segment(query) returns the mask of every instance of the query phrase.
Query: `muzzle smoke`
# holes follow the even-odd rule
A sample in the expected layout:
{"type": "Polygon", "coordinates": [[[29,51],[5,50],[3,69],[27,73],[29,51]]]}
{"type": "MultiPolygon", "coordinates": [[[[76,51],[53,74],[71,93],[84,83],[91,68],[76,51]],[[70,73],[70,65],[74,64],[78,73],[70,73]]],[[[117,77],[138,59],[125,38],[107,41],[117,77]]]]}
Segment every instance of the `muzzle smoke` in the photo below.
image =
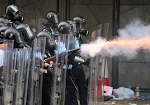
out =
{"type": "Polygon", "coordinates": [[[97,54],[104,55],[109,57],[118,56],[124,56],[128,59],[130,59],[135,58],[138,52],[138,50],[143,49],[150,49],[150,25],[144,25],[144,23],[139,19],[135,19],[135,20],[126,25],[127,26],[123,29],[119,29],[118,32],[118,34],[119,36],[112,40],[107,41],[105,38],[99,37],[94,41],[93,41],[88,44],[82,44],[81,47],[81,55],[84,57],[93,57],[97,54]]]}

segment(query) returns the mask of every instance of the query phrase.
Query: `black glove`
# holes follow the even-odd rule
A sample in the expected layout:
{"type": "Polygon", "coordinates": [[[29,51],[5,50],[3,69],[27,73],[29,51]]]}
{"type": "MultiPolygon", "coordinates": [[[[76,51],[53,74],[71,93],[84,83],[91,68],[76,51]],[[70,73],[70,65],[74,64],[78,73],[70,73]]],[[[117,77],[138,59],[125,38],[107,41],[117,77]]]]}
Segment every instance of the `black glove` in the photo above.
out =
{"type": "Polygon", "coordinates": [[[79,55],[75,53],[72,53],[68,54],[68,64],[74,64],[75,63],[74,60],[75,56],[77,56],[79,55]]]}
{"type": "Polygon", "coordinates": [[[89,65],[90,63],[90,59],[87,59],[83,64],[85,65],[89,65]]]}
{"type": "Polygon", "coordinates": [[[47,71],[47,73],[52,74],[53,74],[54,68],[52,65],[50,66],[48,66],[47,71]]]}

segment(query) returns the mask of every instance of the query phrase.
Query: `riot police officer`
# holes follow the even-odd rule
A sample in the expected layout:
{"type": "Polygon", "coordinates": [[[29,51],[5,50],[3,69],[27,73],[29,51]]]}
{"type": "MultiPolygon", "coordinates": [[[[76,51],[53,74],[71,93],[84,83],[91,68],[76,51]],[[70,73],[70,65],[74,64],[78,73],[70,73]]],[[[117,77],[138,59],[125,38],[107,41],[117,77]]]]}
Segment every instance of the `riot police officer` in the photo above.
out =
{"type": "MultiPolygon", "coordinates": [[[[76,93],[76,88],[73,81],[71,81],[75,78],[74,77],[73,71],[75,71],[76,67],[75,67],[73,62],[72,61],[72,56],[74,56],[73,52],[72,54],[71,52],[69,55],[68,53],[68,58],[67,67],[66,65],[62,66],[64,67],[62,68],[67,70],[66,75],[66,87],[65,91],[66,89],[65,94],[65,105],[70,105],[72,100],[74,94],[75,95],[76,93]]],[[[62,39],[59,43],[60,43],[59,49],[59,53],[65,52],[67,50],[71,50],[70,47],[71,49],[70,42],[73,40],[70,40],[70,37],[72,37],[71,35],[69,38],[70,31],[71,33],[71,24],[70,26],[69,22],[63,21],[59,23],[58,26],[58,33],[62,35],[62,36],[63,37],[63,35],[66,35],[66,37],[67,38],[63,40],[63,38],[62,39]],[[69,44],[69,49],[68,47],[69,44]],[[69,34],[67,35],[66,34],[69,34]]]]}
{"type": "Polygon", "coordinates": [[[48,31],[53,34],[55,33],[55,29],[57,26],[59,22],[59,14],[58,13],[54,11],[51,11],[47,13],[46,16],[45,20],[42,24],[47,27],[43,28],[47,31],[48,31]]]}
{"type": "MultiPolygon", "coordinates": [[[[12,5],[8,5],[6,8],[5,13],[2,17],[3,17],[11,21],[12,23],[12,27],[17,27],[17,22],[16,24],[17,21],[21,23],[24,21],[24,17],[23,16],[19,16],[19,7],[17,5],[13,4],[12,5]]],[[[10,23],[10,25],[11,25],[11,24],[10,23]]]]}
{"type": "MultiPolygon", "coordinates": [[[[77,85],[79,90],[79,94],[80,104],[83,105],[87,105],[87,90],[85,76],[83,68],[81,64],[79,64],[78,66],[77,64],[77,69],[75,73],[75,79],[76,77],[75,81],[77,85]]],[[[76,28],[77,34],[76,36],[78,37],[79,43],[79,47],[83,42],[81,34],[85,36],[89,35],[88,34],[88,31],[84,29],[85,23],[85,19],[83,17],[79,16],[75,16],[73,19],[73,21],[77,22],[76,23],[76,28]]],[[[77,96],[75,95],[74,94],[72,101],[72,105],[78,105],[77,101],[75,100],[77,100],[77,96]]]]}
{"type": "MultiPolygon", "coordinates": [[[[50,39],[50,34],[47,32],[42,31],[40,32],[36,35],[35,34],[33,31],[32,27],[31,29],[27,24],[21,24],[16,27],[19,31],[20,31],[23,36],[24,41],[25,45],[25,47],[30,48],[30,46],[34,48],[33,41],[37,39],[35,38],[43,37],[47,37],[47,39],[50,39]]],[[[30,77],[29,75],[29,80],[30,80],[28,84],[28,90],[27,101],[32,103],[33,102],[29,100],[32,100],[33,97],[31,97],[31,95],[33,92],[34,90],[35,94],[33,95],[37,94],[38,91],[33,89],[31,89],[32,85],[33,84],[37,86],[36,88],[38,88],[38,81],[35,81],[34,79],[34,82],[32,82],[32,77],[33,79],[34,75],[36,75],[35,78],[37,75],[42,75],[41,72],[42,74],[43,72],[44,74],[43,73],[44,77],[47,77],[44,75],[49,75],[51,72],[51,68],[48,66],[51,64],[45,63],[44,64],[44,68],[41,68],[41,66],[42,67],[40,63],[40,68],[39,69],[36,70],[41,70],[40,71],[41,73],[40,74],[38,74],[38,71],[34,71],[33,73],[31,69],[29,73],[30,77]]],[[[40,51],[39,53],[40,47],[35,44],[36,46],[36,50],[37,50],[39,51],[35,51],[35,59],[36,59],[35,62],[35,68],[39,67],[39,62],[42,62],[43,61],[42,54],[40,51]]],[[[44,88],[44,84],[43,87],[46,91],[46,93],[42,93],[45,94],[47,93],[48,94],[47,92],[48,90],[44,88]]],[[[34,60],[34,55],[34,54],[33,54],[31,58],[32,58],[33,58],[34,60]]],[[[45,101],[43,102],[48,102],[49,100],[49,99],[45,101]]],[[[35,61],[32,61],[32,59],[31,60],[31,63],[35,61]]],[[[38,78],[36,78],[38,80],[40,79],[38,78]]],[[[44,103],[44,105],[48,105],[46,104],[44,103]]],[[[33,96],[35,97],[36,97],[38,96],[33,96]]],[[[44,83],[45,85],[45,80],[44,83]]],[[[43,97],[46,98],[48,97],[43,97]]]]}
{"type": "MultiPolygon", "coordinates": [[[[54,50],[56,49],[55,38],[53,34],[55,33],[55,28],[57,27],[59,20],[59,15],[58,13],[54,11],[51,11],[47,13],[46,16],[45,20],[42,24],[45,26],[47,26],[42,30],[47,32],[50,33],[51,37],[50,35],[51,39],[46,38],[45,54],[45,56],[46,54],[45,59],[55,55],[55,54],[54,50]]],[[[43,77],[43,82],[42,97],[42,105],[50,105],[50,96],[51,92],[52,80],[52,74],[46,73],[48,74],[44,74],[43,77]]],[[[53,65],[53,63],[54,62],[50,61],[50,65],[53,65]]]]}

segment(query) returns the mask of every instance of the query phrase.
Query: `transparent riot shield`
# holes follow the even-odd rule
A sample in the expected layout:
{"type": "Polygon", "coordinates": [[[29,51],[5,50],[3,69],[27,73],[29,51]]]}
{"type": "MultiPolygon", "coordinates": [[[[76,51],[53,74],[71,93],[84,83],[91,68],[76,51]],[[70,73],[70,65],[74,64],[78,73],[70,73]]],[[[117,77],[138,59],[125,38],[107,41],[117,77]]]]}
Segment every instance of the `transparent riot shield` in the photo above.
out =
{"type": "MultiPolygon", "coordinates": [[[[102,88],[102,98],[99,98],[99,101],[104,102],[104,85],[106,85],[105,80],[106,76],[105,78],[106,74],[108,75],[108,72],[106,68],[107,66],[106,62],[107,63],[106,61],[107,57],[105,55],[105,50],[103,50],[103,57],[100,57],[104,60],[102,60],[101,73],[100,71],[99,76],[101,76],[101,80],[100,78],[101,83],[98,84],[101,85],[102,83],[102,86],[103,87],[99,87],[99,90],[101,90],[101,88],[102,88]]],[[[108,34],[109,24],[107,23],[103,23],[105,24],[100,24],[99,27],[99,31],[98,36],[101,36],[106,38],[107,40],[108,38],[108,34]]]]}
{"type": "Polygon", "coordinates": [[[6,41],[8,42],[3,42],[5,43],[0,45],[1,60],[0,75],[0,104],[3,105],[10,105],[12,104],[13,94],[13,78],[14,76],[12,71],[13,67],[13,63],[11,54],[12,54],[13,45],[13,41],[6,41]]]}
{"type": "Polygon", "coordinates": [[[0,62],[0,103],[1,105],[4,105],[4,87],[5,87],[4,84],[5,83],[5,73],[4,73],[5,68],[4,67],[5,67],[6,64],[5,64],[4,60],[5,60],[6,55],[5,54],[6,54],[6,49],[7,47],[6,47],[7,46],[7,43],[4,43],[4,44],[0,44],[0,46],[4,46],[2,48],[0,48],[0,54],[2,55],[0,57],[1,58],[1,62],[0,62]],[[3,69],[4,68],[4,69],[3,69]]]}
{"type": "Polygon", "coordinates": [[[65,103],[65,99],[66,83],[66,74],[68,66],[67,64],[68,54],[69,45],[70,35],[62,35],[58,36],[58,39],[56,43],[57,43],[56,59],[54,70],[53,79],[53,83],[52,88],[50,94],[50,103],[51,101],[50,105],[64,105],[65,103]],[[67,46],[66,44],[67,41],[67,46]]]}
{"type": "Polygon", "coordinates": [[[26,85],[29,85],[27,84],[28,80],[27,77],[28,77],[30,62],[31,48],[25,48],[21,49],[14,49],[13,58],[14,62],[14,66],[13,70],[15,75],[15,81],[14,85],[15,83],[14,94],[13,105],[26,105],[25,100],[26,102],[27,90],[26,85]]]}
{"type": "Polygon", "coordinates": [[[31,64],[29,69],[30,69],[29,73],[30,73],[29,75],[27,95],[27,104],[32,105],[41,105],[42,97],[42,87],[43,77],[43,73],[39,71],[42,69],[43,69],[44,65],[44,59],[43,57],[45,56],[43,56],[45,52],[45,47],[46,39],[45,37],[41,37],[36,39],[35,38],[34,43],[32,47],[31,58],[31,64]]]}
{"type": "MultiPolygon", "coordinates": [[[[103,51],[103,56],[102,56],[98,54],[94,57],[91,58],[90,63],[90,78],[88,88],[88,105],[98,105],[98,102],[103,102],[100,104],[103,104],[104,100],[104,92],[103,88],[104,90],[105,77],[106,71],[105,73],[106,62],[105,51],[103,51]]],[[[99,29],[93,32],[91,38],[93,42],[97,37],[102,36],[107,38],[108,34],[108,29],[109,25],[110,24],[107,23],[99,25],[99,29]]]]}
{"type": "Polygon", "coordinates": [[[33,95],[34,91],[34,78],[35,64],[36,49],[37,43],[37,39],[35,39],[32,46],[30,47],[32,48],[31,53],[31,61],[29,69],[29,76],[27,90],[27,103],[26,101],[27,105],[35,105],[33,104],[34,102],[34,93],[33,95]]]}
{"type": "Polygon", "coordinates": [[[27,100],[27,93],[28,85],[29,75],[29,71],[31,60],[31,50],[33,49],[29,48],[24,48],[26,49],[25,58],[24,71],[24,86],[23,99],[23,104],[21,105],[26,105],[27,103],[26,104],[27,100]]]}
{"type": "Polygon", "coordinates": [[[26,67],[24,67],[26,63],[25,62],[25,57],[26,49],[16,49],[15,53],[16,59],[16,65],[15,69],[16,73],[15,82],[15,94],[14,92],[15,97],[14,101],[15,105],[22,105],[23,103],[23,99],[24,85],[25,72],[24,69],[26,67]]]}
{"type": "Polygon", "coordinates": [[[34,101],[35,105],[41,105],[42,103],[42,93],[43,79],[43,72],[40,72],[40,70],[44,68],[44,57],[45,51],[46,37],[41,37],[37,39],[37,43],[36,54],[36,63],[35,61],[36,66],[35,70],[36,74],[35,72],[36,75],[34,76],[35,84],[35,95],[34,93],[35,97],[35,103],[34,101]]]}
{"type": "Polygon", "coordinates": [[[13,96],[14,82],[15,75],[14,66],[14,61],[13,52],[14,52],[12,43],[14,42],[12,41],[8,41],[7,48],[6,59],[5,74],[6,72],[5,77],[6,81],[5,82],[4,97],[4,104],[7,105],[12,105],[13,100],[13,96]]]}
{"type": "MultiPolygon", "coordinates": [[[[77,39],[78,38],[72,35],[70,36],[69,45],[69,50],[73,50],[79,48],[79,40],[77,39]]],[[[65,44],[68,45],[68,43],[65,44]]],[[[78,50],[77,49],[77,51],[78,51],[78,50]]]]}
{"type": "MultiPolygon", "coordinates": [[[[97,73],[99,68],[98,67],[98,60],[97,56],[93,57],[92,57],[90,61],[90,78],[88,88],[89,86],[88,91],[88,97],[89,99],[88,104],[91,105],[97,105],[97,91],[98,91],[97,87],[98,89],[97,84],[97,77],[98,77],[97,73]]],[[[94,41],[95,40],[97,35],[97,31],[95,31],[92,33],[91,40],[94,41]]]]}

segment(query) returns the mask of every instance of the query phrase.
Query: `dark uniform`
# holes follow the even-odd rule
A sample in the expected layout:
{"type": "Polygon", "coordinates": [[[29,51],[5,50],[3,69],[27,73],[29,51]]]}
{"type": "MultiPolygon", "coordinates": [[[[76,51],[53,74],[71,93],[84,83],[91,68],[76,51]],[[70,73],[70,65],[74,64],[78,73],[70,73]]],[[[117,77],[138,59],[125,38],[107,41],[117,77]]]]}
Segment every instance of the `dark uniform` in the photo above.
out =
{"type": "Polygon", "coordinates": [[[43,82],[42,95],[42,105],[50,105],[50,98],[52,83],[52,74],[48,73],[43,73],[43,82]]]}
{"type": "MultiPolygon", "coordinates": [[[[52,74],[50,73],[43,73],[43,80],[42,95],[42,105],[50,105],[50,99],[51,95],[50,97],[51,93],[52,81],[52,74]]],[[[44,59],[48,58],[54,55],[54,49],[50,48],[50,46],[48,46],[48,40],[46,37],[46,46],[45,50],[46,48],[45,55],[44,59]],[[51,50],[48,50],[49,47],[51,50]]],[[[50,27],[45,27],[48,28],[50,27]]],[[[44,28],[43,30],[45,30],[44,28]]],[[[46,30],[48,30],[47,28],[46,30]]],[[[47,69],[46,67],[45,69],[47,69]]],[[[50,33],[50,30],[49,31],[50,33]]]]}
{"type": "MultiPolygon", "coordinates": [[[[83,68],[81,64],[80,65],[77,64],[76,68],[77,67],[75,71],[74,70],[75,78],[75,82],[78,87],[79,91],[79,96],[80,104],[83,105],[87,105],[87,90],[85,76],[83,68]]],[[[78,105],[77,98],[76,94],[73,96],[72,103],[71,105],[78,105]]]]}
{"type": "MultiPolygon", "coordinates": [[[[83,105],[87,105],[87,90],[85,76],[84,71],[82,65],[83,64],[77,64],[77,68],[75,72],[74,70],[75,78],[75,82],[78,87],[79,91],[79,96],[80,104],[83,105]]],[[[76,23],[78,42],[79,40],[79,46],[83,43],[82,36],[79,35],[81,34],[85,34],[85,36],[87,35],[88,31],[86,30],[84,30],[85,21],[83,17],[79,16],[77,16],[73,18],[73,21],[77,22],[76,23]]],[[[72,104],[70,105],[78,105],[77,98],[77,97],[78,96],[74,95],[72,100],[72,104]]]]}
{"type": "Polygon", "coordinates": [[[72,81],[74,79],[74,75],[73,71],[77,70],[76,69],[76,65],[75,67],[74,65],[72,69],[68,69],[67,71],[66,80],[66,87],[65,100],[65,105],[72,105],[70,103],[72,102],[73,96],[76,96],[76,91],[72,81]],[[71,79],[72,79],[72,80],[71,81],[71,79]]]}
{"type": "MultiPolygon", "coordinates": [[[[45,59],[55,55],[54,49],[55,51],[56,46],[54,42],[54,37],[53,35],[55,32],[51,27],[55,28],[57,26],[58,22],[58,14],[56,12],[52,11],[51,11],[46,14],[46,18],[44,22],[42,23],[45,27],[46,26],[43,30],[44,31],[48,31],[46,32],[51,33],[51,43],[50,40],[46,38],[46,45],[45,50],[46,48],[45,55],[46,55],[45,59]]],[[[42,105],[50,105],[51,99],[50,101],[51,97],[52,79],[53,78],[51,73],[44,73],[43,76],[43,81],[42,96],[42,105]]]]}

